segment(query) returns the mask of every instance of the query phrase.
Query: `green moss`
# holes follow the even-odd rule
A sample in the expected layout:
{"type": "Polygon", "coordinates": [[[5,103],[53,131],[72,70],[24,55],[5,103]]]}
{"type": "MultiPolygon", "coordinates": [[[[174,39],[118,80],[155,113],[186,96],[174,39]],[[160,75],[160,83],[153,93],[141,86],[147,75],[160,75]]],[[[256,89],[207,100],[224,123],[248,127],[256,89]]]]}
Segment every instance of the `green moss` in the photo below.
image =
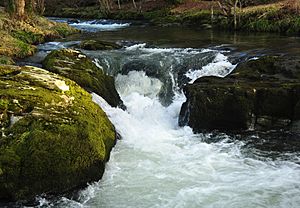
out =
{"type": "Polygon", "coordinates": [[[17,39],[16,44],[19,50],[16,55],[16,57],[20,58],[24,58],[32,55],[36,52],[37,48],[34,46],[32,46],[32,45],[19,40],[18,41],[17,39]]]}
{"type": "Polygon", "coordinates": [[[0,108],[1,110],[6,109],[7,109],[8,103],[9,103],[8,100],[4,99],[1,99],[0,102],[0,108]]]}
{"type": "Polygon", "coordinates": [[[0,54],[0,64],[4,64],[11,65],[15,64],[15,63],[12,58],[5,56],[1,56],[0,54]]]}
{"type": "Polygon", "coordinates": [[[0,168],[2,172],[0,176],[0,198],[15,200],[29,198],[41,193],[59,193],[69,189],[84,185],[88,182],[100,179],[104,169],[104,164],[108,159],[109,153],[115,142],[116,137],[114,128],[101,108],[92,101],[91,95],[70,80],[58,76],[41,69],[29,67],[17,67],[1,65],[0,71],[10,72],[10,76],[0,77],[0,114],[5,111],[9,112],[8,121],[12,115],[18,119],[1,129],[0,136],[0,168]],[[62,91],[60,86],[68,86],[68,90],[62,91]]]}
{"type": "Polygon", "coordinates": [[[86,50],[108,50],[119,49],[123,47],[115,43],[106,41],[92,40],[85,40],[80,43],[79,47],[86,50]]]}
{"type": "Polygon", "coordinates": [[[56,31],[61,37],[65,37],[75,33],[78,33],[79,31],[75,29],[70,29],[70,26],[65,23],[61,23],[63,24],[56,24],[56,25],[52,27],[52,30],[56,31]]]}
{"type": "Polygon", "coordinates": [[[77,51],[66,49],[62,50],[54,51],[47,56],[43,62],[43,66],[48,70],[52,72],[57,73],[70,79],[75,81],[82,87],[89,91],[92,91],[103,97],[109,104],[115,107],[123,105],[121,100],[115,88],[114,79],[113,77],[107,75],[93,63],[91,59],[88,58],[83,54],[77,51]]]}
{"type": "Polygon", "coordinates": [[[3,27],[0,31],[1,41],[0,40],[0,63],[6,63],[7,61],[1,57],[2,56],[10,57],[15,58],[22,58],[33,55],[37,48],[33,45],[56,38],[64,37],[70,34],[80,32],[64,23],[59,23],[50,21],[43,17],[32,15],[24,21],[20,21],[13,18],[5,12],[0,11],[0,27],[3,27]]]}
{"type": "Polygon", "coordinates": [[[38,44],[44,42],[44,36],[41,34],[39,34],[31,32],[22,31],[18,30],[19,31],[14,31],[12,32],[12,36],[20,40],[25,43],[30,44],[38,44]]]}

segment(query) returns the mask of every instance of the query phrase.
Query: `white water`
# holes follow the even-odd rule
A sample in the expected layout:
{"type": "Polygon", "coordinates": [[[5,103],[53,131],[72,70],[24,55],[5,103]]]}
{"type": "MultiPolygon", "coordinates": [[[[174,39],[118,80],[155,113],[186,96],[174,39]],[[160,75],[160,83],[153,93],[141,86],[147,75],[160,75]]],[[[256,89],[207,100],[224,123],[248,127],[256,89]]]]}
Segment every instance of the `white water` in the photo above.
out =
{"type": "MultiPolygon", "coordinates": [[[[242,143],[229,142],[226,138],[220,142],[209,144],[202,141],[209,139],[213,135],[194,134],[189,127],[178,127],[178,116],[181,105],[186,99],[182,94],[177,93],[172,104],[167,107],[162,106],[157,97],[161,84],[159,80],[147,77],[144,72],[131,71],[128,75],[119,75],[116,79],[118,90],[128,111],[110,107],[99,95],[93,94],[94,101],[100,105],[108,115],[122,137],[112,152],[111,158],[106,167],[106,171],[101,181],[90,185],[80,193],[79,202],[63,198],[55,204],[45,201],[41,201],[41,205],[60,207],[83,207],[102,208],[113,207],[121,208],[134,207],[142,208],[154,207],[179,208],[183,207],[190,208],[254,208],[261,207],[278,208],[298,208],[300,204],[300,165],[292,162],[280,160],[259,160],[251,158],[241,152],[242,143]]],[[[215,60],[206,70],[205,75],[221,75],[224,71],[217,67],[225,59],[215,60]]]]}
{"type": "Polygon", "coordinates": [[[83,20],[64,18],[59,18],[51,17],[48,19],[59,22],[67,23],[72,26],[78,29],[89,32],[109,31],[112,31],[124,28],[130,26],[130,23],[120,22],[122,21],[104,19],[92,20],[83,20]]]}
{"type": "Polygon", "coordinates": [[[186,74],[187,77],[191,79],[192,80],[188,83],[194,83],[198,78],[206,76],[213,76],[224,77],[232,72],[232,70],[237,66],[232,64],[228,61],[228,57],[227,57],[221,53],[218,53],[212,63],[211,63],[201,68],[203,69],[194,70],[190,69],[186,74]]]}
{"type": "Polygon", "coordinates": [[[106,22],[100,21],[102,22],[92,21],[85,21],[83,22],[75,23],[71,23],[70,25],[77,28],[81,30],[92,32],[103,31],[110,31],[124,28],[130,26],[130,24],[128,23],[120,23],[110,22],[106,22]]]}

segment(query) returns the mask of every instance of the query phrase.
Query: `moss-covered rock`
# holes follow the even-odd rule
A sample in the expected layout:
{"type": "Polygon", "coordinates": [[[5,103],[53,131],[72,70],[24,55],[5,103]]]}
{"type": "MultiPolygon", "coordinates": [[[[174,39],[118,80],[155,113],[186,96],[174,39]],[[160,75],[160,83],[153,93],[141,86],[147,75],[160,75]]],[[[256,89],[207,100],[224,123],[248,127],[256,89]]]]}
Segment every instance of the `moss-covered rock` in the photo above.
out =
{"type": "Polygon", "coordinates": [[[108,50],[119,49],[123,47],[115,43],[106,41],[94,40],[85,40],[81,42],[79,46],[81,49],[90,50],[108,50]]]}
{"type": "Polygon", "coordinates": [[[120,97],[115,88],[114,77],[107,75],[104,71],[97,67],[95,63],[90,59],[80,52],[75,50],[67,49],[60,50],[54,51],[47,56],[43,62],[43,67],[52,72],[56,73],[73,80],[81,86],[87,90],[94,92],[103,97],[111,106],[115,107],[119,106],[122,107],[123,103],[120,97]]]}
{"type": "Polygon", "coordinates": [[[42,69],[31,67],[23,67],[0,65],[0,191],[0,199],[8,201],[33,198],[36,194],[47,193],[56,194],[84,185],[88,182],[98,180],[102,177],[105,163],[108,159],[110,150],[114,146],[116,136],[114,127],[100,107],[93,102],[90,94],[85,91],[73,81],[59,76],[42,69]]]}
{"type": "Polygon", "coordinates": [[[256,60],[252,60],[239,64],[233,73],[225,78],[209,77],[203,77],[198,79],[194,84],[188,85],[184,88],[187,100],[183,105],[181,110],[179,124],[184,125],[188,124],[197,132],[216,129],[224,131],[254,129],[260,130],[281,129],[288,129],[300,120],[299,116],[300,86],[300,60],[293,57],[271,57],[267,56],[256,60]]]}

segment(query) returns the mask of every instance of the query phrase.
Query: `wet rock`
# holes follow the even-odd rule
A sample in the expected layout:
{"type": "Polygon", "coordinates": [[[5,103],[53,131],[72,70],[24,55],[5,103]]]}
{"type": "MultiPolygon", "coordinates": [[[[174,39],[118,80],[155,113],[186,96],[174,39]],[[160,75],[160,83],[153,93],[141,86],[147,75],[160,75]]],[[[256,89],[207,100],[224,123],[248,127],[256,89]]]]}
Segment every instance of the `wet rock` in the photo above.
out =
{"type": "Polygon", "coordinates": [[[30,199],[39,194],[45,193],[58,194],[84,185],[88,182],[99,180],[102,176],[105,163],[108,159],[111,150],[115,143],[117,137],[113,126],[101,108],[92,101],[91,95],[74,82],[68,79],[39,68],[31,67],[23,67],[0,65],[0,199],[10,201],[30,199]]]}
{"type": "Polygon", "coordinates": [[[79,46],[81,49],[90,50],[108,50],[119,49],[123,47],[115,43],[106,41],[94,40],[85,40],[81,42],[79,46]]]}
{"type": "Polygon", "coordinates": [[[209,77],[204,77],[200,78],[193,84],[188,85],[183,89],[188,100],[183,105],[181,110],[179,122],[180,125],[188,125],[192,127],[196,133],[205,130],[211,130],[215,129],[224,131],[241,130],[251,129],[265,131],[272,129],[288,129],[292,131],[300,132],[298,123],[300,119],[299,114],[300,102],[300,60],[294,57],[290,58],[284,57],[265,56],[257,60],[252,60],[239,64],[232,74],[225,78],[209,77]]]}
{"type": "Polygon", "coordinates": [[[115,87],[114,78],[104,73],[104,71],[96,66],[96,64],[82,53],[78,51],[69,49],[63,49],[61,50],[53,51],[47,56],[43,62],[43,67],[52,72],[56,73],[73,80],[85,89],[91,92],[95,92],[106,100],[111,106],[115,107],[119,106],[124,107],[123,103],[115,87]]]}
{"type": "Polygon", "coordinates": [[[167,72],[167,70],[162,70],[162,68],[159,64],[159,62],[157,62],[153,63],[151,59],[151,61],[143,60],[144,61],[138,60],[133,60],[124,64],[121,70],[121,74],[126,75],[128,75],[130,71],[143,71],[149,77],[155,78],[161,81],[163,84],[158,96],[159,96],[160,100],[161,103],[166,106],[172,103],[172,99],[174,95],[173,88],[173,84],[171,78],[167,72]]]}
{"type": "Polygon", "coordinates": [[[158,63],[149,62],[140,60],[135,60],[128,62],[123,65],[121,72],[123,75],[127,75],[130,71],[144,71],[147,76],[155,78],[160,79],[165,76],[164,73],[159,69],[161,68],[158,63]]]}

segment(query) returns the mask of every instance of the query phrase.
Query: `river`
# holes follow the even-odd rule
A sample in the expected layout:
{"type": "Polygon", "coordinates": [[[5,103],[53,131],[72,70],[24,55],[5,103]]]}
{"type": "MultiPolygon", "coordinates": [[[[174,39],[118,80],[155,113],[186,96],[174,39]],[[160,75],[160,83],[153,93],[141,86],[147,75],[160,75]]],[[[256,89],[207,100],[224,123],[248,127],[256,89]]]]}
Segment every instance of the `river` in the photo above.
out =
{"type": "MultiPolygon", "coordinates": [[[[109,208],[135,207],[198,208],[256,208],[260,207],[277,208],[296,208],[300,206],[300,152],[291,151],[267,152],[247,144],[247,140],[237,140],[225,134],[219,133],[194,134],[190,127],[178,127],[178,117],[181,106],[185,99],[180,87],[189,82],[193,82],[196,78],[209,75],[224,76],[232,71],[238,62],[268,54],[281,54],[300,55],[300,38],[282,36],[274,34],[235,34],[219,31],[203,30],[184,27],[159,27],[138,22],[82,21],[70,24],[87,31],[81,34],[72,36],[60,42],[51,42],[39,46],[39,53],[26,61],[37,64],[50,50],[72,46],[79,41],[86,39],[99,39],[119,42],[124,45],[123,49],[107,51],[83,51],[108,73],[115,76],[117,89],[128,110],[110,107],[99,95],[93,94],[93,100],[102,107],[122,137],[113,150],[102,180],[89,185],[72,198],[62,197],[51,200],[39,196],[39,207],[75,207],[94,208],[98,207],[109,208]]],[[[65,19],[55,19],[61,21],[69,21],[65,19]]]]}

